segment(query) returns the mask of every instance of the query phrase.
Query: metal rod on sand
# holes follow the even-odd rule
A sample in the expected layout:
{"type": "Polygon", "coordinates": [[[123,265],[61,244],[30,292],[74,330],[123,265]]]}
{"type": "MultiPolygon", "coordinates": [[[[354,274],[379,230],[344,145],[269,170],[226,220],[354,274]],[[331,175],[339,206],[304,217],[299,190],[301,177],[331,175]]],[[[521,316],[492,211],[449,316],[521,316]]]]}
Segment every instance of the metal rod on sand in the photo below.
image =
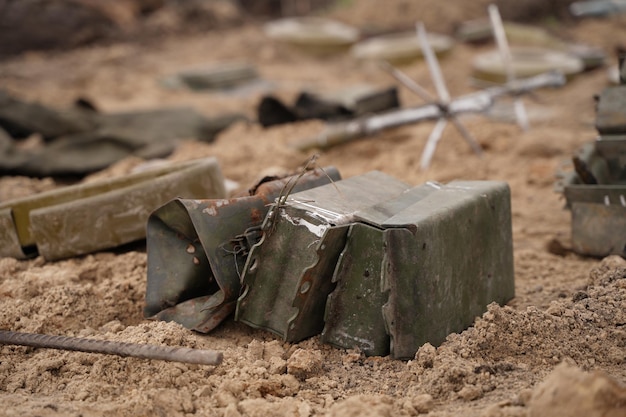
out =
{"type": "Polygon", "coordinates": [[[206,365],[219,365],[223,359],[223,353],[217,351],[143,344],[128,343],[112,341],[71,337],[19,332],[0,330],[0,344],[26,346],[38,348],[46,348],[116,355],[124,357],[130,357],[161,360],[206,365]]]}

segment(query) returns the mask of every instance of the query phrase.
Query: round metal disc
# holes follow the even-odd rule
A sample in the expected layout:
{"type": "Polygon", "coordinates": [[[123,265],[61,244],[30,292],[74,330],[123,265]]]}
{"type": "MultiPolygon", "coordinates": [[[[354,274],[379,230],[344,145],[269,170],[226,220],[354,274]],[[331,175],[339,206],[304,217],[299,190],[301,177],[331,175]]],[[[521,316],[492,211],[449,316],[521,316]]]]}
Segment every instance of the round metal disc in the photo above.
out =
{"type": "Polygon", "coordinates": [[[264,27],[264,31],[268,37],[278,41],[294,45],[306,50],[321,52],[331,52],[337,50],[346,49],[357,41],[360,35],[358,30],[352,27],[336,21],[328,19],[316,17],[297,17],[295,18],[287,18],[281,19],[267,23],[264,27]]]}
{"type": "MultiPolygon", "coordinates": [[[[392,64],[400,64],[410,62],[422,56],[422,52],[419,40],[415,31],[406,32],[376,37],[362,41],[352,47],[351,53],[355,58],[365,60],[382,60],[387,61],[392,64]]],[[[449,37],[443,35],[428,33],[427,37],[433,51],[439,55],[449,51],[455,42],[449,37]]]]}
{"type": "MultiPolygon", "coordinates": [[[[511,47],[511,54],[513,70],[516,78],[526,78],[553,70],[559,70],[568,77],[581,72],[585,68],[581,59],[570,54],[563,52],[544,48],[532,47],[511,47]]],[[[474,76],[476,79],[494,82],[505,82],[507,77],[506,70],[501,54],[498,50],[493,50],[477,56],[473,61],[474,76]]]]}

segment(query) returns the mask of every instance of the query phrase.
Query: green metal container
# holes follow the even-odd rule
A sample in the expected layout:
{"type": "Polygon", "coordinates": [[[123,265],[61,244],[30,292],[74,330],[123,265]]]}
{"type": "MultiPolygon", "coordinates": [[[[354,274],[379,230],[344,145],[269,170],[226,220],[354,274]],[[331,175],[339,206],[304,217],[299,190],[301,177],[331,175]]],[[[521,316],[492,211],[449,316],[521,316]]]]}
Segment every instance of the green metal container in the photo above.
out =
{"type": "Polygon", "coordinates": [[[238,301],[236,319],[252,326],[268,330],[293,343],[319,333],[323,342],[346,348],[358,348],[370,355],[391,355],[396,358],[411,358],[423,343],[439,344],[451,333],[463,330],[493,302],[505,303],[514,296],[510,193],[506,183],[491,181],[459,181],[446,185],[431,183],[413,188],[380,172],[370,173],[292,195],[275,213],[266,217],[266,229],[270,230],[250,252],[243,274],[243,292],[238,301]]]}

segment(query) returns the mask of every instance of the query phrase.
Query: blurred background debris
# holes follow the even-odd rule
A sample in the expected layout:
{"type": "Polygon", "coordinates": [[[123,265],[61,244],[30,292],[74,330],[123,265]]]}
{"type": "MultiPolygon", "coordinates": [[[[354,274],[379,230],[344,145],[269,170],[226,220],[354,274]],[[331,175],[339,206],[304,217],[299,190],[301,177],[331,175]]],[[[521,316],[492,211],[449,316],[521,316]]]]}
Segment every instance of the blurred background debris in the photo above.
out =
{"type": "MultiPolygon", "coordinates": [[[[437,120],[409,124],[378,132],[372,140],[353,141],[320,151],[320,163],[337,166],[347,178],[376,169],[410,184],[459,179],[498,179],[510,183],[515,273],[515,298],[505,307],[493,306],[464,333],[449,337],[438,349],[426,344],[410,362],[402,363],[382,357],[366,358],[362,351],[327,348],[318,337],[294,345],[281,343],[270,334],[230,322],[222,323],[213,334],[199,335],[174,323],[146,321],[141,312],[145,303],[147,252],[138,246],[117,248],[60,261],[0,259],[1,328],[21,331],[82,336],[131,342],[219,348],[226,357],[218,372],[166,363],[155,364],[128,359],[9,346],[2,347],[0,400],[7,413],[17,415],[121,415],[345,415],[354,414],[409,415],[526,416],[529,411],[529,393],[561,360],[574,360],[582,370],[602,370],[626,382],[623,341],[625,287],[623,258],[614,256],[602,262],[573,250],[570,212],[564,209],[564,197],[553,192],[554,174],[561,161],[598,135],[594,96],[608,86],[607,68],[619,79],[614,49],[626,39],[626,14],[579,18],[570,15],[569,2],[523,0],[498,3],[503,22],[534,27],[566,44],[583,44],[600,48],[606,55],[605,67],[576,74],[563,88],[537,92],[537,102],[524,98],[532,128],[524,132],[513,124],[494,122],[466,113],[461,121],[477,137],[485,158],[477,160],[458,132],[448,128],[427,171],[420,170],[420,155],[437,120]]],[[[262,96],[270,94],[290,109],[301,92],[323,95],[361,84],[383,89],[394,82],[374,61],[355,59],[348,51],[319,58],[265,36],[263,24],[288,17],[324,17],[359,30],[361,41],[413,30],[416,20],[423,21],[429,31],[454,38],[454,47],[439,59],[451,96],[462,97],[477,90],[470,82],[473,57],[495,47],[492,37],[483,43],[467,43],[455,36],[463,22],[486,17],[487,6],[494,0],[340,0],[329,2],[194,0],[166,0],[128,14],[104,13],[79,1],[0,0],[0,85],[13,98],[60,112],[76,107],[95,116],[186,107],[208,119],[224,113],[243,113],[252,122],[262,96]],[[242,95],[231,89],[166,88],[161,81],[167,76],[229,62],[245,62],[254,66],[260,79],[272,84],[270,88],[242,95]],[[79,13],[100,19],[89,23],[64,21],[79,13]]],[[[229,194],[247,189],[264,172],[292,172],[305,157],[290,144],[323,131],[323,120],[299,120],[266,128],[259,123],[235,122],[209,142],[183,139],[166,159],[171,162],[216,156],[229,183],[229,194]]],[[[61,188],[76,179],[3,175],[0,179],[0,200],[14,199],[61,188]]],[[[84,182],[125,176],[145,161],[135,154],[80,180],[84,182]]],[[[0,134],[0,149],[32,150],[54,144],[36,132],[23,138],[0,134]]],[[[426,61],[416,59],[400,68],[409,78],[433,91],[426,61]]],[[[403,107],[419,106],[424,100],[399,86],[397,95],[403,107]]],[[[610,210],[621,208],[620,194],[610,198],[610,210]]],[[[462,254],[474,240],[457,240],[462,254]]],[[[531,46],[519,39],[509,36],[510,45],[531,46]]],[[[102,8],[128,3],[97,1],[102,8]]],[[[586,162],[599,183],[604,179],[586,162]]]]}
{"type": "Polygon", "coordinates": [[[613,14],[626,12],[626,1],[622,0],[589,0],[587,1],[580,1],[571,4],[569,9],[572,15],[578,17],[604,17],[613,14]]]}
{"type": "Polygon", "coordinates": [[[55,109],[39,103],[23,101],[0,90],[0,128],[3,132],[0,141],[0,175],[25,175],[38,177],[53,176],[82,176],[103,169],[124,158],[132,155],[148,159],[164,157],[172,153],[181,140],[213,141],[217,134],[235,122],[247,119],[243,114],[231,113],[208,118],[188,106],[155,108],[141,111],[102,113],[82,108],[55,109]],[[29,147],[24,147],[22,143],[33,137],[42,139],[29,147]]]}

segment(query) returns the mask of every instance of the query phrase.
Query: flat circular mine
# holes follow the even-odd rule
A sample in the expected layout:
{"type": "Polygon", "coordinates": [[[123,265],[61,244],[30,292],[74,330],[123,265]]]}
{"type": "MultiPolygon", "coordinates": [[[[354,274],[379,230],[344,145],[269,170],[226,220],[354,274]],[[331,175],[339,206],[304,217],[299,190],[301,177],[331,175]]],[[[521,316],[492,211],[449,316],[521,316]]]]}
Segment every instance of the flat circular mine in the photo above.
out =
{"type": "Polygon", "coordinates": [[[277,20],[267,23],[264,27],[264,31],[268,37],[277,41],[293,45],[309,51],[326,52],[330,52],[338,50],[346,49],[357,41],[360,35],[358,30],[350,26],[334,20],[316,17],[298,17],[294,18],[286,18],[277,20]]]}
{"type": "MultiPolygon", "coordinates": [[[[532,47],[511,47],[512,64],[515,78],[525,78],[537,75],[554,70],[560,70],[566,77],[570,77],[580,72],[584,69],[584,65],[581,59],[567,53],[546,48],[532,47]]],[[[505,82],[507,77],[506,70],[501,54],[498,50],[493,50],[476,56],[473,62],[474,76],[476,79],[494,82],[505,82]]]]}
{"type": "MultiPolygon", "coordinates": [[[[422,52],[419,39],[414,31],[410,31],[371,38],[358,43],[351,48],[351,53],[355,58],[365,60],[377,60],[386,61],[393,64],[400,64],[410,62],[418,58],[422,57],[422,52]]],[[[450,37],[438,34],[428,33],[427,38],[429,43],[435,54],[440,55],[448,51],[452,48],[454,41],[450,37]]]]}

